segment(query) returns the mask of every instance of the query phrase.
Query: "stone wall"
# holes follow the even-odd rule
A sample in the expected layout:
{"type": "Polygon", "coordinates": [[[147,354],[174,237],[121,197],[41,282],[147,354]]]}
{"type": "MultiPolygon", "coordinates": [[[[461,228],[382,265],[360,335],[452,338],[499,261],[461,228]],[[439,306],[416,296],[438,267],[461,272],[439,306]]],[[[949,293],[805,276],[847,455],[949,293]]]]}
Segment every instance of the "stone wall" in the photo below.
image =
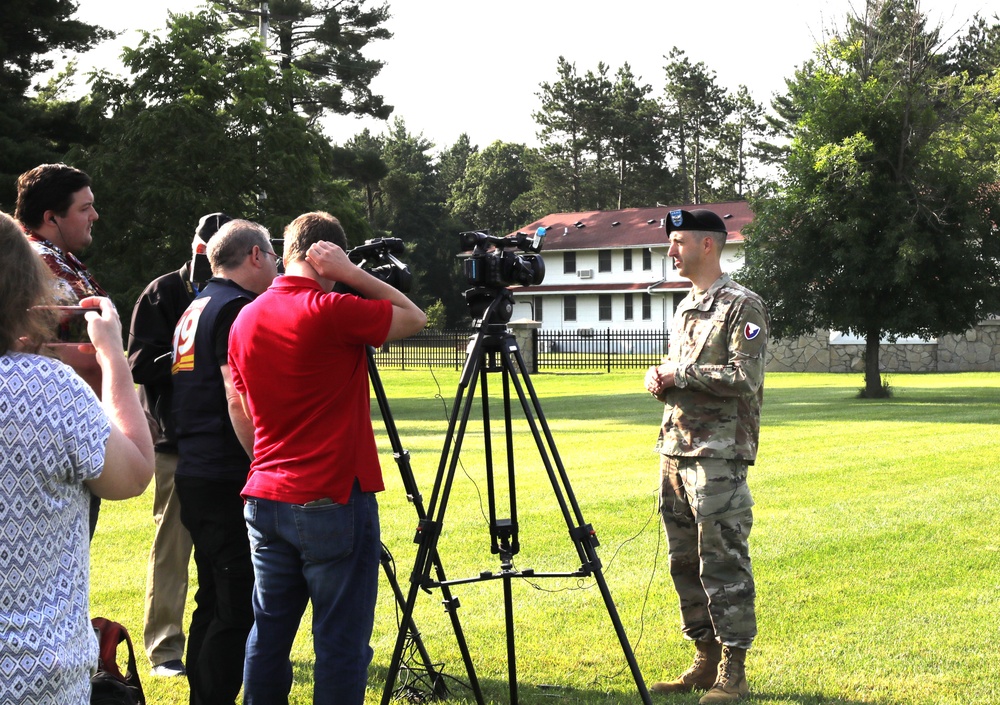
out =
{"type": "Polygon", "coordinates": [[[766,366],[766,371],[809,372],[830,372],[830,365],[829,334],[824,331],[819,331],[815,334],[786,339],[776,339],[768,342],[768,355],[769,359],[766,366]]]}
{"type": "MultiPolygon", "coordinates": [[[[880,348],[880,368],[885,372],[927,372],[1000,371],[1000,321],[991,321],[981,323],[963,334],[942,336],[936,343],[908,344],[883,344],[880,348]]],[[[829,331],[818,331],[813,335],[769,341],[767,371],[824,372],[852,373],[864,371],[864,346],[856,344],[829,344],[829,331]]]]}
{"type": "MultiPolygon", "coordinates": [[[[937,344],[882,344],[880,348],[879,361],[880,369],[885,372],[937,372],[937,344]]],[[[865,345],[846,344],[844,345],[830,345],[831,372],[864,372],[865,345]]]]}
{"type": "Polygon", "coordinates": [[[938,371],[1000,371],[1000,321],[991,320],[982,323],[964,334],[943,336],[938,339],[938,371]]]}

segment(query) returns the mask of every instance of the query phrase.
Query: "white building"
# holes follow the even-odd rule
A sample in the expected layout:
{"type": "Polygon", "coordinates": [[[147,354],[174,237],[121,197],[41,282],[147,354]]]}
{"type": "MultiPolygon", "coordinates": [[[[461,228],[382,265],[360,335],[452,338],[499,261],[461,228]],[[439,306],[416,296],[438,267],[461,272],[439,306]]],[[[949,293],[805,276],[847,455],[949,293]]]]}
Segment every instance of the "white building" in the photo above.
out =
{"type": "Polygon", "coordinates": [[[724,219],[728,229],[727,245],[723,252],[723,271],[733,273],[743,262],[742,230],[753,218],[746,201],[725,203],[552,214],[522,228],[520,232],[534,234],[539,226],[548,229],[541,254],[545,263],[545,278],[540,285],[513,288],[516,305],[512,320],[529,319],[540,322],[542,330],[636,330],[667,331],[676,306],[690,290],[692,284],[677,273],[667,252],[669,246],[663,220],[674,208],[711,210],[724,219]]]}

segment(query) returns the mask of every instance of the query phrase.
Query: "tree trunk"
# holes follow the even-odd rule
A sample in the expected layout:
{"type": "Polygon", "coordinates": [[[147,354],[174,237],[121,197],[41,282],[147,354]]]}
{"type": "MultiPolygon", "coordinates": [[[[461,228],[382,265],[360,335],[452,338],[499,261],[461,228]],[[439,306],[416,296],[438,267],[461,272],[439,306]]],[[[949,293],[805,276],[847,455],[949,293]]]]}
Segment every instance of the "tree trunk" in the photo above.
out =
{"type": "Polygon", "coordinates": [[[619,157],[618,180],[617,209],[621,210],[622,208],[625,176],[625,168],[624,166],[625,162],[624,157],[619,157]]]}
{"type": "Polygon", "coordinates": [[[865,383],[864,398],[883,398],[887,395],[882,385],[879,362],[881,330],[869,329],[866,334],[865,361],[865,383]]]}
{"type": "Polygon", "coordinates": [[[678,153],[680,157],[680,169],[682,181],[684,188],[684,204],[691,203],[691,191],[688,173],[687,154],[687,143],[686,136],[683,124],[681,124],[678,131],[678,153]]]}

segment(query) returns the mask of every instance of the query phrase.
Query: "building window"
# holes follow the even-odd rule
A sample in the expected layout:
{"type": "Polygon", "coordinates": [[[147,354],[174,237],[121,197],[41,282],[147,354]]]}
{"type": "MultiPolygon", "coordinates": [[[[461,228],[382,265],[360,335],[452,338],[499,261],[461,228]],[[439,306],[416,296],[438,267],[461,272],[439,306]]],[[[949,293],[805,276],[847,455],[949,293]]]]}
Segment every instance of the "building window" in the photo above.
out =
{"type": "Polygon", "coordinates": [[[624,295],[624,319],[629,321],[633,320],[634,313],[633,312],[633,294],[629,293],[624,295]]]}
{"type": "Polygon", "coordinates": [[[609,294],[601,294],[599,297],[599,320],[604,321],[612,321],[612,296],[609,294]]]}
{"type": "Polygon", "coordinates": [[[623,252],[623,271],[632,271],[632,254],[633,254],[631,249],[625,249],[623,252]]]}
{"type": "Polygon", "coordinates": [[[563,297],[563,315],[564,321],[576,321],[577,316],[576,305],[576,295],[567,295],[563,297]]]}
{"type": "Polygon", "coordinates": [[[598,272],[611,272],[612,268],[611,263],[611,250],[599,250],[598,255],[598,272]]]}
{"type": "Polygon", "coordinates": [[[567,274],[576,272],[576,251],[568,251],[563,253],[563,271],[567,274]]]}
{"type": "Polygon", "coordinates": [[[534,320],[540,322],[543,320],[543,303],[544,299],[540,296],[536,296],[534,299],[534,320]]]}
{"type": "Polygon", "coordinates": [[[645,271],[650,271],[652,268],[652,254],[648,248],[643,248],[642,253],[642,269],[645,271]]]}
{"type": "Polygon", "coordinates": [[[642,293],[642,320],[651,320],[652,317],[651,312],[651,295],[647,293],[642,293]]]}

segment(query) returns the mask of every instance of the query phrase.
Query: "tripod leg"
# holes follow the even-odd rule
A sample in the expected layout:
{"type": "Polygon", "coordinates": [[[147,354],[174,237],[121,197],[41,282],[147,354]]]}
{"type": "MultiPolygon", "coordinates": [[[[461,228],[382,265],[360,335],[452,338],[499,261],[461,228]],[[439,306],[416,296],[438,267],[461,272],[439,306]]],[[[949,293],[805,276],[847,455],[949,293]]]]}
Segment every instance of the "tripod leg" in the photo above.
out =
{"type": "MultiPolygon", "coordinates": [[[[388,671],[381,705],[388,705],[400,667],[406,634],[405,625],[411,623],[417,596],[422,585],[430,582],[429,576],[432,565],[436,568],[436,574],[441,581],[445,578],[436,549],[436,545],[448,500],[474,395],[479,362],[470,352],[455,401],[446,434],[446,438],[426,517],[421,517],[415,540],[418,548],[413,570],[410,577],[411,585],[403,610],[403,617],[388,671]]],[[[459,626],[456,611],[459,602],[442,585],[442,593],[445,598],[446,609],[451,617],[473,691],[478,705],[486,705],[468,650],[464,635],[459,626]]],[[[471,350],[478,350],[481,346],[481,336],[477,336],[471,350]]]]}
{"type": "Polygon", "coordinates": [[[543,462],[584,568],[593,574],[601,592],[604,602],[642,701],[647,705],[651,705],[652,701],[601,569],[601,562],[596,553],[597,537],[590,525],[585,523],[578,503],[572,490],[569,479],[557,450],[538,398],[528,375],[515,339],[511,335],[508,349],[512,352],[504,357],[505,372],[509,373],[543,462]],[[540,430],[544,433],[544,444],[540,430]]]}
{"type": "MultiPolygon", "coordinates": [[[[409,501],[414,505],[419,521],[423,521],[427,515],[409,462],[410,456],[402,445],[374,357],[374,348],[368,347],[369,377],[376,397],[393,453],[409,501]]],[[[442,585],[442,596],[445,609],[449,616],[470,683],[478,702],[482,704],[483,698],[478,680],[458,614],[459,601],[453,597],[448,586],[442,585]]],[[[430,659],[423,647],[422,642],[416,641],[427,669],[432,676],[435,694],[442,699],[447,693],[447,686],[440,673],[433,672],[430,659]]],[[[405,603],[402,592],[394,575],[390,575],[388,564],[383,563],[398,604],[402,607],[405,603]]],[[[435,550],[431,556],[437,580],[443,583],[446,579],[444,568],[435,550]]],[[[415,624],[411,621],[410,628],[415,637],[418,633],[415,624]]],[[[383,551],[383,558],[388,559],[387,552],[383,551]]]]}
{"type": "MultiPolygon", "coordinates": [[[[444,687],[442,675],[437,672],[412,617],[408,624],[401,624],[401,628],[405,628],[409,633],[432,683],[435,694],[444,687]]],[[[383,544],[380,561],[397,603],[400,608],[405,607],[405,599],[391,565],[391,556],[383,544]]]]}
{"type": "Polygon", "coordinates": [[[505,612],[505,623],[507,647],[508,671],[510,705],[518,705],[518,690],[513,611],[511,574],[506,572],[502,580],[503,588],[505,612]]]}

